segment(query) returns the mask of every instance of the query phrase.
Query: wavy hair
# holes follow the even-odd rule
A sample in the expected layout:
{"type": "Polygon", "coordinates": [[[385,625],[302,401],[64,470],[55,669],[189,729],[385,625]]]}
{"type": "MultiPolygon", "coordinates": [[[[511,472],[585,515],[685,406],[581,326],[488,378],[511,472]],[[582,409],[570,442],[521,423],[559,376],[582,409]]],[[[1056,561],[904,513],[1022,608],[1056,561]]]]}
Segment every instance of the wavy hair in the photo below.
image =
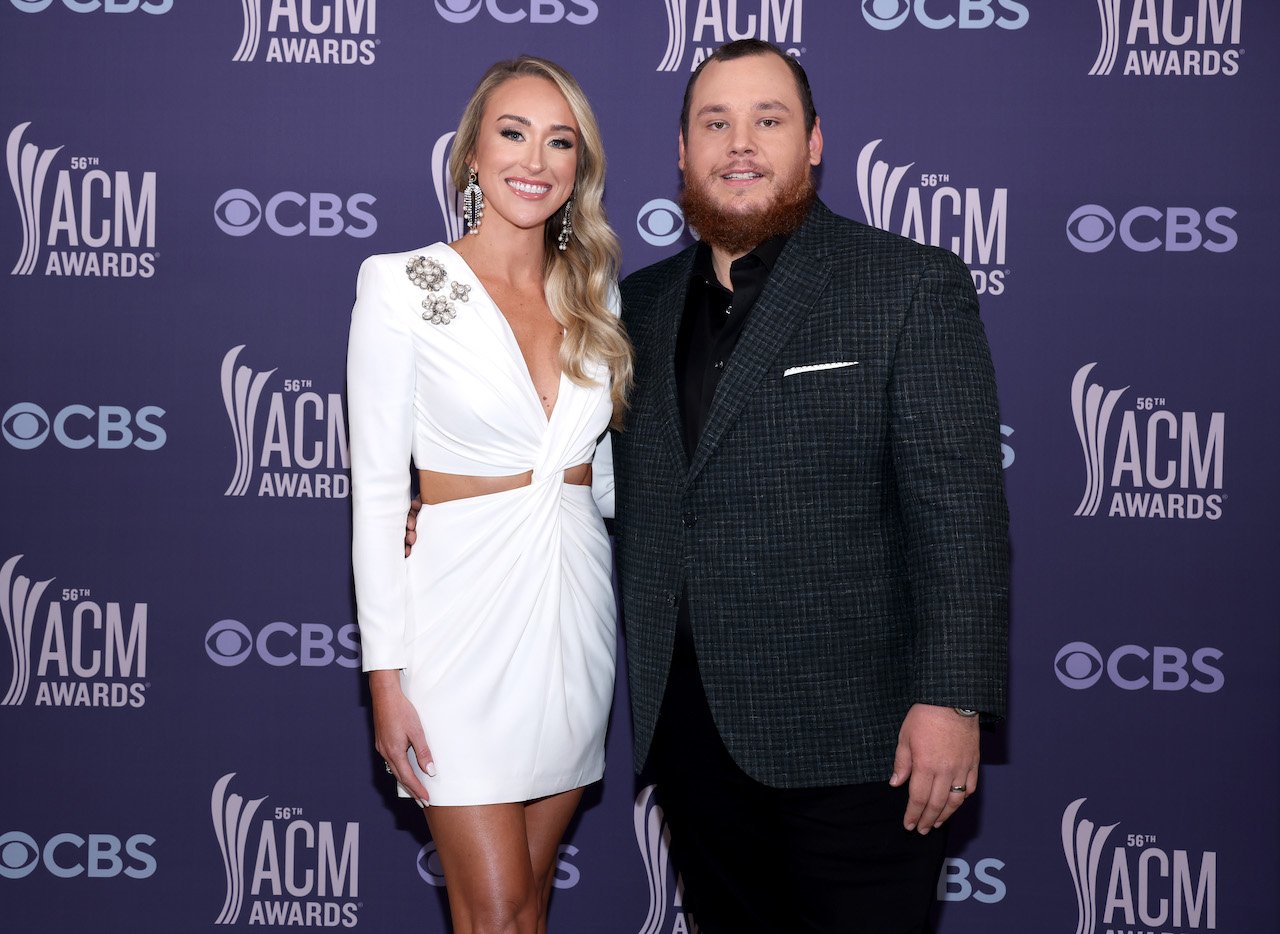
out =
{"type": "Polygon", "coordinates": [[[587,361],[607,363],[612,379],[613,427],[620,427],[633,377],[632,347],[618,316],[610,309],[619,262],[620,244],[607,220],[603,204],[605,160],[599,127],[587,98],[572,75],[553,62],[531,55],[492,64],[479,82],[461,117],[449,162],[450,179],[460,192],[467,185],[469,170],[467,158],[476,149],[484,111],[493,92],[506,81],[518,77],[535,77],[550,81],[564,97],[579,127],[579,141],[571,223],[574,234],[565,252],[557,249],[567,204],[555,211],[544,226],[544,291],[551,313],[566,331],[560,350],[561,369],[578,385],[590,385],[585,368],[587,361]]]}

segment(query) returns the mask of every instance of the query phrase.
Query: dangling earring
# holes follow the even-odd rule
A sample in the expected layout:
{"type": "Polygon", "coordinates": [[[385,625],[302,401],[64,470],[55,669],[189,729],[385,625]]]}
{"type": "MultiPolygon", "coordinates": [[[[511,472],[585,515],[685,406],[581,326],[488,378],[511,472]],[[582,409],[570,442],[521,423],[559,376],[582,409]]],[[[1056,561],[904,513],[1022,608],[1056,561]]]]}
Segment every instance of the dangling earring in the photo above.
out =
{"type": "Polygon", "coordinates": [[[573,206],[572,196],[566,203],[564,209],[563,226],[558,238],[558,248],[561,252],[566,250],[573,231],[572,230],[571,217],[573,206]]]}
{"type": "Polygon", "coordinates": [[[468,183],[463,193],[463,215],[470,234],[478,234],[484,214],[484,195],[478,183],[477,173],[474,168],[469,170],[469,176],[468,183]]]}

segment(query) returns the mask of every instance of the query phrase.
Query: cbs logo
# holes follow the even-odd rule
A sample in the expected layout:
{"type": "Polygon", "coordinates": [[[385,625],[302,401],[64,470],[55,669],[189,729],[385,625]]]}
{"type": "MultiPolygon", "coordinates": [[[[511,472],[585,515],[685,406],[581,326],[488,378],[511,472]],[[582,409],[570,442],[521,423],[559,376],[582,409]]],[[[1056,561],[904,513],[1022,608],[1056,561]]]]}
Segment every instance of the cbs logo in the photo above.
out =
{"type": "Polygon", "coordinates": [[[321,623],[305,623],[299,626],[280,621],[271,622],[254,634],[240,621],[224,618],[213,624],[205,635],[206,653],[213,662],[224,667],[239,666],[255,653],[263,662],[274,667],[300,666],[305,667],[322,667],[334,664],[348,668],[359,668],[360,658],[357,626],[349,623],[337,629],[321,623]]]}
{"type": "Polygon", "coordinates": [[[268,199],[264,207],[255,195],[247,190],[238,188],[226,191],[217,200],[214,210],[214,220],[218,227],[229,236],[242,237],[253,233],[264,220],[269,229],[280,236],[293,237],[305,234],[314,237],[331,237],[343,234],[357,238],[367,238],[377,231],[377,219],[365,209],[375,204],[375,196],[365,193],[357,193],[344,200],[336,194],[315,192],[305,195],[292,191],[279,192],[268,199]]]}
{"type": "Polygon", "coordinates": [[[946,858],[938,881],[936,895],[938,901],[964,901],[970,899],[987,904],[999,903],[1007,896],[1006,884],[995,874],[1006,866],[1002,860],[991,858],[980,859],[972,864],[961,858],[946,858]]]}
{"type": "Polygon", "coordinates": [[[122,406],[102,405],[95,408],[80,404],[67,405],[52,417],[38,404],[23,402],[12,405],[0,419],[0,430],[8,444],[20,450],[31,450],[41,445],[51,433],[62,446],[72,449],[95,447],[106,450],[118,450],[133,446],[145,451],[154,451],[163,446],[167,439],[166,431],[157,422],[166,412],[158,406],[144,406],[133,412],[122,406]]]}
{"type": "Polygon", "coordinates": [[[685,220],[680,207],[673,201],[663,198],[655,198],[645,203],[638,212],[636,223],[637,233],[649,244],[655,246],[667,246],[677,241],[686,229],[685,220]]]}
{"type": "MultiPolygon", "coordinates": [[[[91,13],[101,10],[107,13],[130,13],[140,9],[143,12],[156,15],[167,13],[172,7],[173,0],[102,0],[61,0],[62,5],[72,12],[79,13],[91,13]]],[[[44,11],[52,5],[53,0],[10,0],[14,7],[21,12],[36,13],[44,11]]]]}
{"type": "Polygon", "coordinates": [[[1214,207],[1204,214],[1191,207],[1169,207],[1162,210],[1151,206],[1138,206],[1127,211],[1118,222],[1109,210],[1097,204],[1087,204],[1076,209],[1067,220],[1066,235],[1072,246],[1081,252],[1094,253],[1102,251],[1118,236],[1123,244],[1135,252],[1150,252],[1162,249],[1166,252],[1189,252],[1201,249],[1211,252],[1224,253],[1233,250],[1238,242],[1238,234],[1226,222],[1235,218],[1237,211],[1228,207],[1214,207]]]}
{"type": "Polygon", "coordinates": [[[982,29],[994,25],[1010,30],[1021,29],[1029,20],[1029,12],[1025,4],[1016,0],[861,0],[862,15],[868,24],[879,30],[885,31],[895,29],[902,25],[912,13],[917,21],[927,28],[938,30],[958,25],[959,29],[982,29]],[[944,6],[953,11],[940,16],[932,15],[926,7],[932,8],[935,13],[944,6]],[[1004,15],[997,16],[996,8],[1004,15]]]}
{"type": "Polygon", "coordinates": [[[1065,686],[1074,690],[1090,689],[1105,676],[1116,686],[1124,690],[1135,691],[1149,688],[1156,691],[1175,692],[1189,688],[1200,693],[1217,693],[1225,683],[1224,672],[1214,664],[1222,659],[1223,653],[1215,648],[1201,648],[1190,653],[1178,647],[1156,646],[1149,650],[1139,645],[1121,645],[1104,658],[1097,648],[1086,642],[1073,642],[1062,647],[1055,658],[1054,667],[1058,680],[1065,686]]]}
{"type": "Polygon", "coordinates": [[[502,5],[496,0],[435,0],[435,8],[441,17],[452,24],[465,23],[475,18],[483,8],[496,21],[510,24],[526,20],[540,24],[567,21],[575,25],[587,25],[595,21],[598,15],[598,8],[595,0],[503,0],[502,5]]]}
{"type": "Polygon", "coordinates": [[[30,875],[41,863],[49,873],[60,878],[72,878],[83,874],[90,878],[112,878],[122,874],[135,879],[144,879],[154,874],[157,865],[155,857],[146,849],[156,843],[154,836],[136,833],[125,840],[111,834],[89,834],[87,838],[73,833],[57,833],[41,846],[32,836],[20,831],[10,831],[0,836],[0,878],[17,879],[30,875]]]}

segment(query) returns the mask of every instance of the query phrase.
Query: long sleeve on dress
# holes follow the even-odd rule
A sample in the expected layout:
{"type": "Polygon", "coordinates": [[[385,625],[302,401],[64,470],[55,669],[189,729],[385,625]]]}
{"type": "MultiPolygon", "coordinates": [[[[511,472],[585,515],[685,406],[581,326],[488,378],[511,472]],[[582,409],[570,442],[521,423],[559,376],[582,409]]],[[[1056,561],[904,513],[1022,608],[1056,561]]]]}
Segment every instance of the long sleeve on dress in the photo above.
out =
{"type": "Polygon", "coordinates": [[[405,634],[408,609],[404,541],[404,526],[410,499],[410,464],[412,447],[415,365],[409,308],[395,301],[395,273],[386,257],[369,257],[360,268],[350,330],[347,367],[347,394],[352,468],[353,533],[352,554],[363,670],[404,668],[407,662],[405,634]]]}

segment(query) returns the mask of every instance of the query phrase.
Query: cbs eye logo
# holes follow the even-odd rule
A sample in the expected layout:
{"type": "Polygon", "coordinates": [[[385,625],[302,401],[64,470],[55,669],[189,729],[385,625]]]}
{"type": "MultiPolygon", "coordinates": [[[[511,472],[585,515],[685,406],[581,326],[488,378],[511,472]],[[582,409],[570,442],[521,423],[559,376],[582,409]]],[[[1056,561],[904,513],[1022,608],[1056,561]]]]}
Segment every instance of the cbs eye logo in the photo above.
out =
{"type": "Polygon", "coordinates": [[[1098,252],[1106,248],[1113,240],[1116,232],[1116,225],[1113,217],[1108,210],[1098,205],[1091,204],[1082,206],[1072,213],[1068,220],[1066,227],[1068,239],[1075,248],[1083,252],[1090,253],[1098,252]]]}
{"type": "Polygon", "coordinates": [[[669,199],[659,198],[646,202],[640,209],[637,215],[636,227],[639,234],[648,244],[655,246],[667,246],[677,241],[685,230],[685,221],[681,210],[678,205],[669,199]]]}
{"type": "Polygon", "coordinates": [[[869,24],[878,29],[885,30],[895,29],[903,23],[910,13],[911,7],[909,0],[865,0],[861,3],[864,18],[869,24]]]}
{"type": "Polygon", "coordinates": [[[1054,666],[1060,681],[1067,687],[1078,690],[1086,689],[1096,684],[1102,676],[1105,667],[1101,654],[1091,645],[1084,642],[1072,642],[1063,647],[1056,656],[1054,666]]]}

